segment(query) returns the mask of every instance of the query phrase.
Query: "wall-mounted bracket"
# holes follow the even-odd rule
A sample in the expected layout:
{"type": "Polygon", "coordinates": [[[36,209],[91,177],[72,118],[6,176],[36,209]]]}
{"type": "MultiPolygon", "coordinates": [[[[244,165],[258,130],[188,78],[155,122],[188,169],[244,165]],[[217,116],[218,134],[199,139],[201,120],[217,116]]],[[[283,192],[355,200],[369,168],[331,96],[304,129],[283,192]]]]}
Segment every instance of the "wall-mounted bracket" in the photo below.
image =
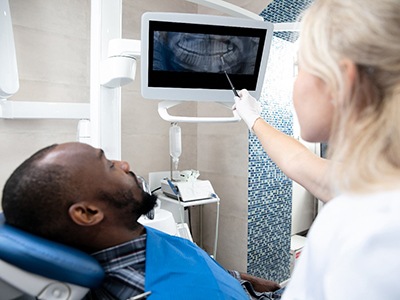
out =
{"type": "MultiPolygon", "coordinates": [[[[231,117],[198,117],[176,116],[171,115],[167,112],[169,108],[188,102],[176,101],[162,101],[158,103],[158,112],[161,118],[169,122],[198,123],[220,123],[239,122],[241,119],[235,110],[232,110],[233,116],[231,117]]],[[[231,106],[226,103],[220,102],[220,104],[225,106],[231,109],[231,106]]]]}

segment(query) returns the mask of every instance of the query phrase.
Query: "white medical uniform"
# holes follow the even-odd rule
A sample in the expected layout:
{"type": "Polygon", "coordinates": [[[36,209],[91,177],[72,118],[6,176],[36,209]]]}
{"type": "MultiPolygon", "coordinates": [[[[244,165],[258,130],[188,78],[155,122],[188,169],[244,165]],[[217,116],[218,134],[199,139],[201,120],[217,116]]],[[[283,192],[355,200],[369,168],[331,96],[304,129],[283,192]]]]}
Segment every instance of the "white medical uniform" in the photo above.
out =
{"type": "Polygon", "coordinates": [[[344,195],[334,199],[324,206],[309,232],[307,242],[302,252],[291,279],[281,300],[320,300],[357,299],[368,300],[372,299],[393,300],[400,300],[400,190],[388,192],[383,192],[370,195],[344,195]]]}

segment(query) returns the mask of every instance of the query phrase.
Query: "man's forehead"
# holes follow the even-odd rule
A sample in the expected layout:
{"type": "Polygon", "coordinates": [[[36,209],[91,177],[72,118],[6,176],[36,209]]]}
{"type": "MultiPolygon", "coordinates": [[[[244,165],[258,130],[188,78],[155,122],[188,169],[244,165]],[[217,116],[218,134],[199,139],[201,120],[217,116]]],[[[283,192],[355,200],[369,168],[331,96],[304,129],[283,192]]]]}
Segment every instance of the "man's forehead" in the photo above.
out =
{"type": "Polygon", "coordinates": [[[64,144],[61,144],[55,147],[42,158],[41,163],[50,164],[59,164],[63,165],[81,161],[86,160],[91,157],[95,158],[97,154],[100,150],[94,148],[90,146],[85,144],[75,143],[68,143],[64,144]]]}

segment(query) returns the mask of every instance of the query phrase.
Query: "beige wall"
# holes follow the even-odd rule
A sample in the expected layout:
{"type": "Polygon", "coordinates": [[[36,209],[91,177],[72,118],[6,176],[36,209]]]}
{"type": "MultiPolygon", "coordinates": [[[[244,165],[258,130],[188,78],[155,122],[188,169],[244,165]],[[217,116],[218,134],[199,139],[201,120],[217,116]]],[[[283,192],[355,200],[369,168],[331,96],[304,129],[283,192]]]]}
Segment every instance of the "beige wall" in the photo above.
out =
{"type": "MultiPolygon", "coordinates": [[[[11,99],[15,101],[89,102],[90,0],[11,0],[10,5],[16,46],[20,83],[20,89],[11,99]]],[[[200,169],[201,178],[210,180],[221,199],[221,213],[217,259],[225,267],[246,271],[247,253],[247,129],[243,122],[232,124],[181,124],[183,135],[183,150],[179,169],[200,169]]],[[[148,172],[169,170],[168,130],[170,125],[157,115],[157,102],[143,99],[140,94],[140,68],[138,68],[136,82],[122,88],[122,159],[127,160],[135,172],[147,177],[148,172]]],[[[53,120],[8,120],[0,119],[0,186],[2,187],[8,176],[24,159],[37,150],[50,144],[76,140],[77,121],[53,120]]],[[[123,5],[123,19],[122,34],[123,38],[139,39],[140,17],[144,11],[198,12],[197,5],[181,0],[170,0],[132,1],[124,0],[123,5]]],[[[209,115],[211,111],[218,115],[228,114],[229,110],[216,104],[196,104],[190,103],[171,113],[197,115],[209,115]]],[[[206,205],[204,209],[204,247],[210,252],[213,246],[215,219],[215,205],[206,205]]]]}
{"type": "MultiPolygon", "coordinates": [[[[13,25],[18,67],[20,82],[20,89],[10,100],[17,101],[87,102],[89,102],[89,48],[90,2],[77,0],[63,1],[38,0],[32,1],[14,0],[9,2],[13,25]]],[[[0,166],[0,186],[3,187],[5,181],[14,168],[36,150],[53,143],[75,140],[77,122],[68,120],[14,120],[0,119],[0,166]]]]}

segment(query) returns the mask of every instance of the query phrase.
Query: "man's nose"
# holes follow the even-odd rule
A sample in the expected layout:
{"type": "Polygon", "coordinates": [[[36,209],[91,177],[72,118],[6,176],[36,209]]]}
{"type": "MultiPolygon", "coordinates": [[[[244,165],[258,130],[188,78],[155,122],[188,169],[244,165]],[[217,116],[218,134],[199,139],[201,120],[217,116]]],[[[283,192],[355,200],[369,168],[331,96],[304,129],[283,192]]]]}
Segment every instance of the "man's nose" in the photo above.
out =
{"type": "Polygon", "coordinates": [[[130,170],[130,166],[128,162],[124,161],[114,161],[114,163],[126,173],[128,173],[130,170]]]}

